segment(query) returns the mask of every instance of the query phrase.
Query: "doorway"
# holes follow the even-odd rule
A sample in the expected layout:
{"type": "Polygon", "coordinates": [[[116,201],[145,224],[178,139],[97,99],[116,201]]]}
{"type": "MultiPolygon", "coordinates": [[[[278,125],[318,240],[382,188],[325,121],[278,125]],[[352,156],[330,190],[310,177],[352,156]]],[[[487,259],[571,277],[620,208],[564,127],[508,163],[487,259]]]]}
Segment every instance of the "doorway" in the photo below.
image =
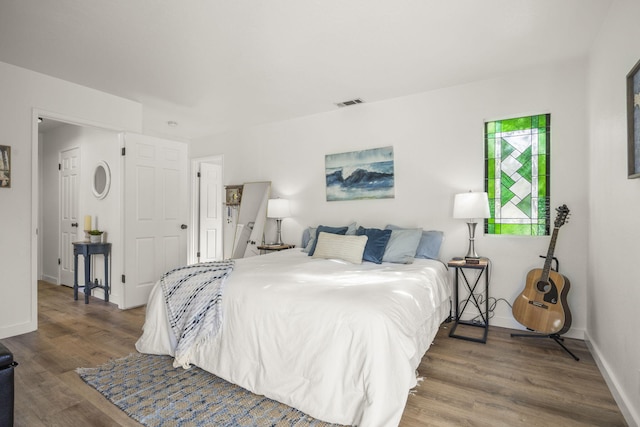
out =
{"type": "MultiPolygon", "coordinates": [[[[140,269],[131,272],[131,263],[144,259],[140,257],[141,245],[134,250],[131,242],[144,227],[131,226],[125,207],[140,207],[140,197],[137,203],[125,199],[132,193],[131,186],[139,190],[137,194],[153,195],[162,205],[151,209],[151,204],[143,204],[149,212],[162,217],[147,222],[157,229],[162,230],[151,247],[161,251],[164,257],[155,257],[161,261],[150,276],[149,283],[154,283],[167,270],[187,262],[188,206],[187,144],[99,127],[92,124],[83,124],[60,118],[42,116],[46,132],[40,132],[40,125],[34,124],[33,152],[39,168],[34,169],[34,193],[38,198],[37,225],[35,239],[37,259],[33,261],[38,270],[34,271],[36,278],[59,284],[61,258],[60,251],[60,214],[58,193],[59,153],[73,145],[80,147],[80,161],[83,175],[79,177],[78,218],[91,217],[92,229],[99,229],[111,244],[110,268],[111,286],[110,300],[123,308],[146,304],[146,298],[141,298],[139,304],[125,295],[129,288],[125,288],[125,274],[128,269],[132,274],[126,284],[133,284],[140,269]],[[94,186],[94,171],[106,165],[111,172],[110,191],[97,195],[94,186]],[[143,171],[155,170],[161,174],[154,178],[147,173],[137,174],[140,179],[130,181],[132,185],[125,186],[125,168],[139,166],[140,161],[147,162],[143,171]],[[157,149],[160,155],[144,160],[150,149],[157,149]],[[127,141],[132,144],[125,156],[127,141]],[[46,122],[59,122],[54,127],[46,122]],[[124,233],[128,223],[130,233],[124,233]],[[55,145],[51,140],[63,141],[55,145]],[[164,194],[157,193],[151,189],[156,189],[164,194]],[[56,197],[48,197],[49,192],[56,197]],[[169,167],[170,163],[178,166],[169,167]]],[[[104,278],[103,263],[95,259],[92,269],[93,276],[100,279],[104,278]]],[[[95,296],[104,298],[103,290],[98,288],[95,296]]],[[[85,237],[81,229],[77,234],[77,241],[85,237]]],[[[79,265],[78,277],[83,277],[83,266],[79,265]]],[[[34,123],[38,117],[38,112],[34,110],[34,123]]],[[[137,175],[129,169],[129,176],[137,175]]],[[[85,221],[78,221],[82,226],[85,221]]]]}
{"type": "MultiPolygon", "coordinates": [[[[115,245],[120,240],[120,151],[119,134],[116,130],[100,128],[92,125],[76,123],[71,120],[41,115],[41,120],[36,129],[38,166],[37,170],[38,176],[36,193],[38,198],[37,269],[37,279],[58,285],[73,286],[74,269],[72,243],[84,239],[82,216],[89,215],[94,219],[95,226],[109,231],[108,240],[115,245]],[[109,163],[114,173],[111,192],[107,198],[100,200],[93,196],[91,177],[96,166],[100,161],[109,163]]],[[[102,278],[104,273],[102,260],[96,260],[92,271],[96,277],[102,278]]],[[[112,269],[120,268],[121,261],[112,256],[112,269]]],[[[102,290],[96,289],[96,296],[103,297],[102,290]]],[[[80,265],[79,278],[84,275],[80,265]]]]}
{"type": "Polygon", "coordinates": [[[191,164],[192,172],[192,224],[191,243],[189,251],[189,263],[206,262],[224,259],[224,247],[223,230],[224,226],[223,167],[223,155],[194,159],[191,164]]]}

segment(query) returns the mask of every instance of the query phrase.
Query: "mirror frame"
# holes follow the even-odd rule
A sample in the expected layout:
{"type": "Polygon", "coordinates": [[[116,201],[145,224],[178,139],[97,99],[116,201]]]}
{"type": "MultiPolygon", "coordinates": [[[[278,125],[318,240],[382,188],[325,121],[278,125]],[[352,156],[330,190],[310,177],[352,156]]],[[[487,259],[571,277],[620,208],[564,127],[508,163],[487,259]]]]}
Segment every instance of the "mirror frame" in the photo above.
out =
{"type": "Polygon", "coordinates": [[[266,211],[267,204],[271,193],[271,181],[258,181],[254,182],[245,182],[242,186],[242,197],[235,222],[235,231],[231,258],[235,259],[247,257],[261,254],[256,248],[263,243],[264,228],[267,220],[266,211]],[[240,224],[244,227],[239,229],[240,224]],[[250,228],[249,224],[254,224],[250,228]]]}
{"type": "Polygon", "coordinates": [[[92,189],[94,196],[98,199],[104,199],[107,195],[109,193],[111,181],[111,176],[110,169],[108,165],[105,161],[99,161],[94,170],[92,178],[92,189]],[[104,170],[105,176],[105,183],[104,188],[100,190],[96,188],[96,176],[100,169],[104,170]]]}

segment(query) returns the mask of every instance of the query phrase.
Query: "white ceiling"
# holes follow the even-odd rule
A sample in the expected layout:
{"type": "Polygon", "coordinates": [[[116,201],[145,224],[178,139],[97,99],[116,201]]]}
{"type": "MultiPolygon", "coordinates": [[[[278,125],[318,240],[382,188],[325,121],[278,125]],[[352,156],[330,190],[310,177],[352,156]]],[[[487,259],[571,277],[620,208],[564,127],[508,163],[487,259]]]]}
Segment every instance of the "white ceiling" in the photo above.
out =
{"type": "Polygon", "coordinates": [[[195,138],[240,127],[334,110],[334,103],[358,97],[371,102],[487,78],[562,59],[585,56],[612,0],[55,0],[0,0],[0,61],[5,62],[141,102],[144,106],[144,132],[195,138]],[[167,127],[167,121],[178,121],[178,127],[167,127]]]}

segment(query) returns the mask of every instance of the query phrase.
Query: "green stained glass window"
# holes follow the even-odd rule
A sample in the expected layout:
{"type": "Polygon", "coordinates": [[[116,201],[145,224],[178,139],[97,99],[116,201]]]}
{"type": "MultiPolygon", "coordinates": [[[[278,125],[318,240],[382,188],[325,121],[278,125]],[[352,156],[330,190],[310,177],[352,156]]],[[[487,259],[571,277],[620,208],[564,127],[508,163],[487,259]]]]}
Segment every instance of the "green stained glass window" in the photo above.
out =
{"type": "Polygon", "coordinates": [[[550,231],[549,187],[550,151],[550,114],[539,115],[486,122],[485,127],[485,189],[489,196],[490,209],[492,217],[485,221],[485,233],[490,234],[526,235],[530,236],[549,235],[550,231]]]}

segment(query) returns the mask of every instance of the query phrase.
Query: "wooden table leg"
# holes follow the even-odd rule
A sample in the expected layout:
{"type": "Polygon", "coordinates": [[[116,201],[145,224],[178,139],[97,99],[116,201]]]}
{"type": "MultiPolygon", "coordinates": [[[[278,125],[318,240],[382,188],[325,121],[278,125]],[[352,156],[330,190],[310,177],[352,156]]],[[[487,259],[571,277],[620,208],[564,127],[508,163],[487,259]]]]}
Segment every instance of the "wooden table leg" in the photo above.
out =
{"type": "Polygon", "coordinates": [[[74,300],[78,301],[78,254],[74,252],[74,300]]]}
{"type": "Polygon", "coordinates": [[[90,279],[90,266],[91,256],[87,254],[84,258],[85,278],[85,284],[84,288],[85,296],[85,304],[89,304],[89,298],[91,294],[91,287],[92,287],[90,279]]]}
{"type": "Polygon", "coordinates": [[[104,285],[104,298],[105,302],[109,302],[109,279],[108,262],[109,254],[107,251],[104,255],[104,280],[105,278],[104,285]]]}

